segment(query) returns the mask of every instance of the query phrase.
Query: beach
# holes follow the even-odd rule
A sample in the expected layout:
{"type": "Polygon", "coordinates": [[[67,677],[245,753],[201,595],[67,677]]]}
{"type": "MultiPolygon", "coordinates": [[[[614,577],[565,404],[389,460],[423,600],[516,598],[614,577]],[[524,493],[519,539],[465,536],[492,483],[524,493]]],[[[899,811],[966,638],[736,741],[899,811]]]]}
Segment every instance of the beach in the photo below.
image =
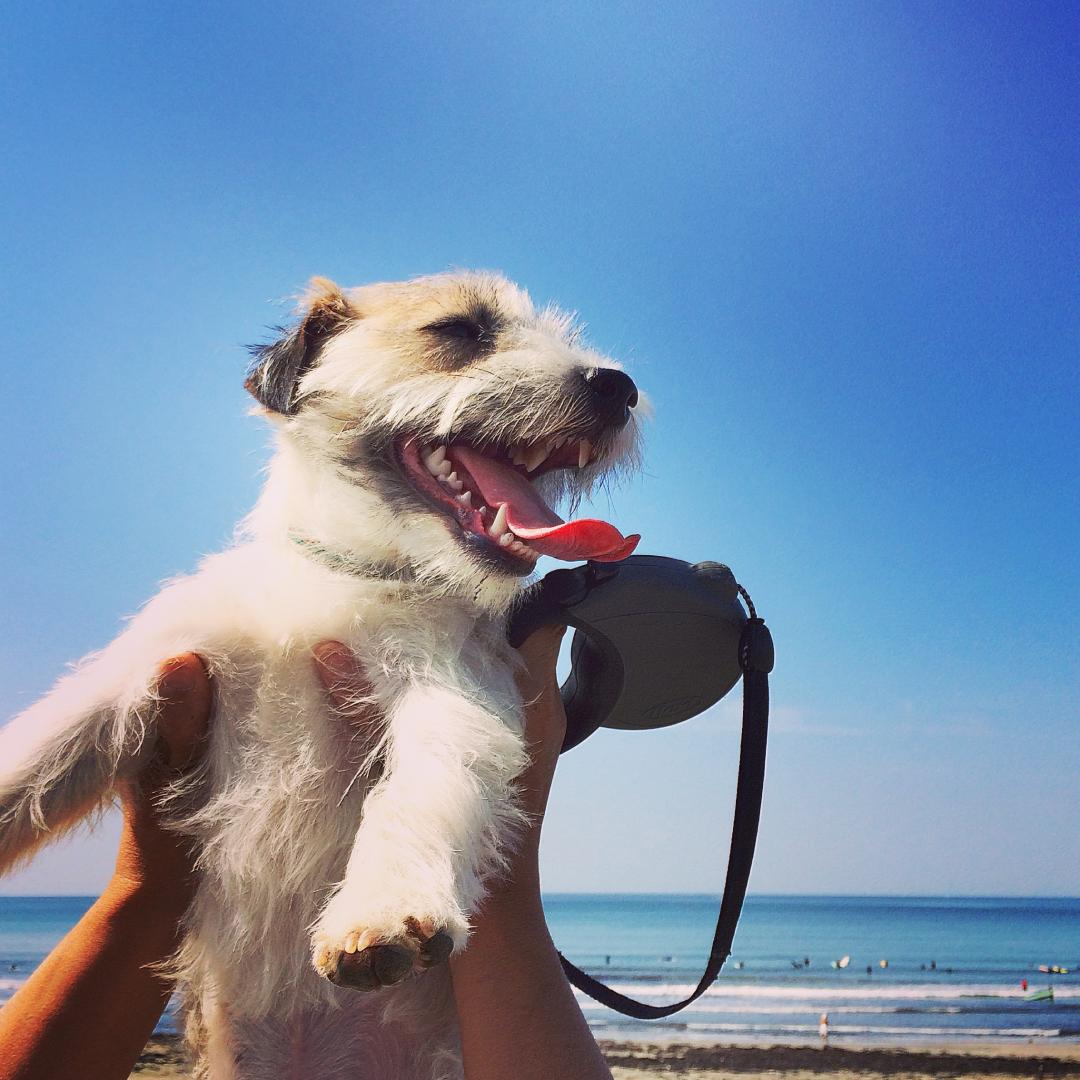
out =
{"type": "MultiPolygon", "coordinates": [[[[657,1077],[676,1077],[682,1080],[721,1080],[753,1074],[790,1080],[811,1080],[824,1074],[845,1078],[941,1078],[1020,1077],[1047,1078],[1080,1076],[1080,1045],[1075,1043],[973,1044],[830,1047],[824,1051],[817,1045],[736,1046],[708,1045],[680,1042],[655,1043],[599,1041],[616,1080],[644,1080],[657,1077]]],[[[178,1035],[152,1038],[132,1075],[141,1078],[156,1077],[165,1080],[188,1080],[190,1073],[184,1059],[178,1035]]]]}
{"type": "Polygon", "coordinates": [[[667,1076],[693,1080],[710,1080],[755,1074],[805,1080],[825,1074],[841,1077],[975,1077],[990,1076],[1060,1077],[1080,1075],[1080,1047],[1074,1044],[1055,1046],[1032,1045],[1014,1046],[875,1046],[820,1049],[817,1045],[732,1046],[679,1043],[625,1043],[601,1041],[601,1045],[616,1080],[637,1080],[648,1077],[667,1076]]]}
{"type": "MultiPolygon", "coordinates": [[[[1080,1076],[1080,984],[1076,931],[1080,921],[1079,899],[778,897],[750,897],[742,916],[734,954],[715,984],[688,1008],[664,1020],[634,1021],[577,994],[579,1003],[618,1080],[663,1076],[703,1080],[755,1073],[805,1080],[822,1075],[878,1077],[1080,1076]],[[829,1047],[823,1051],[817,1038],[821,1014],[828,1013],[829,1047]]],[[[612,987],[650,1004],[661,1005],[685,998],[698,980],[715,921],[716,898],[705,895],[545,895],[545,908],[554,938],[569,958],[612,987]]],[[[0,898],[0,1004],[17,989],[92,902],[92,897],[0,898]]],[[[135,1075],[179,1079],[189,1077],[177,1033],[182,1022],[174,1004],[163,1016],[135,1075]]]]}

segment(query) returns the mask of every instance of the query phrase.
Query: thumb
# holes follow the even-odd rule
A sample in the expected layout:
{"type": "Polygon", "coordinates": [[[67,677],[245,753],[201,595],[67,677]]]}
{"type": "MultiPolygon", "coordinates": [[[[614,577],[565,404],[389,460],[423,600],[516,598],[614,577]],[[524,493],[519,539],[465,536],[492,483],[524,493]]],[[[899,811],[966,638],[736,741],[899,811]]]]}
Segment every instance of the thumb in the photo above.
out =
{"type": "Polygon", "coordinates": [[[170,770],[181,771],[191,766],[203,753],[208,732],[212,698],[211,682],[200,657],[194,653],[186,653],[170,659],[162,665],[157,687],[159,698],[157,725],[159,739],[156,756],[160,762],[170,770]]]}
{"type": "Polygon", "coordinates": [[[372,688],[359,660],[351,650],[341,642],[330,640],[317,644],[313,649],[313,657],[317,675],[338,714],[362,723],[372,720],[376,714],[371,701],[372,688]]]}
{"type": "Polygon", "coordinates": [[[563,637],[566,631],[566,625],[544,625],[535,631],[517,648],[529,670],[539,672],[553,670],[557,661],[563,637]]]}

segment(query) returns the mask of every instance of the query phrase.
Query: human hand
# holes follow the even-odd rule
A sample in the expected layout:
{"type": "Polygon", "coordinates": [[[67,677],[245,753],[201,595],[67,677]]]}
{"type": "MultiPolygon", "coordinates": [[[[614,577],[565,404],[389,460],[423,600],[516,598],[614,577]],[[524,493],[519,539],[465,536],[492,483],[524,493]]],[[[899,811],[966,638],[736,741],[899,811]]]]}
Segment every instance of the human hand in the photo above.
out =
{"type": "Polygon", "coordinates": [[[360,662],[352,651],[341,642],[331,640],[319,643],[312,651],[316,674],[326,692],[335,714],[345,722],[338,730],[344,759],[352,766],[362,765],[376,741],[381,714],[371,697],[372,687],[360,662]]]}
{"type": "Polygon", "coordinates": [[[77,1061],[79,1074],[94,1077],[127,1077],[169,999],[173,984],[162,968],[176,948],[182,918],[194,889],[193,856],[184,839],[164,826],[155,804],[163,789],[197,762],[204,750],[212,697],[210,682],[197,655],[185,654],[167,661],[158,671],[155,741],[138,772],[117,785],[124,817],[115,873],[103,892],[0,1011],[0,1077],[68,1080],[77,1061]]]}
{"type": "Polygon", "coordinates": [[[189,652],[171,659],[162,664],[156,689],[159,700],[156,722],[157,742],[151,758],[138,774],[117,786],[124,820],[112,886],[151,895],[156,903],[183,912],[195,891],[194,856],[187,841],[163,825],[156,802],[163,789],[197,764],[205,752],[213,689],[199,656],[189,652]]]}
{"type": "MultiPolygon", "coordinates": [[[[155,902],[182,913],[192,897],[195,883],[194,854],[185,839],[163,825],[156,801],[165,788],[197,765],[205,752],[213,692],[211,682],[199,657],[192,652],[172,658],[161,665],[156,691],[159,702],[156,721],[158,740],[151,758],[137,775],[118,785],[123,821],[113,887],[152,896],[155,902]]],[[[326,640],[313,648],[314,666],[336,712],[348,722],[341,729],[343,759],[357,765],[369,749],[378,714],[369,703],[370,686],[356,657],[340,642],[326,640]]]]}
{"type": "MultiPolygon", "coordinates": [[[[547,801],[554,770],[565,735],[566,721],[555,672],[560,646],[565,630],[564,626],[551,626],[538,629],[521,645],[519,652],[523,662],[515,677],[524,703],[525,735],[531,763],[517,780],[524,809],[529,813],[532,824],[518,851],[527,859],[539,843],[539,827],[547,801]]],[[[347,756],[354,764],[362,761],[375,736],[379,713],[370,700],[370,685],[359,661],[347,647],[339,642],[329,641],[317,645],[313,651],[316,671],[336,712],[349,722],[341,735],[348,741],[347,756]]]]}
{"type": "Polygon", "coordinates": [[[523,664],[517,673],[517,681],[524,705],[525,735],[531,762],[518,780],[524,808],[534,817],[533,833],[539,834],[539,824],[545,809],[554,771],[566,733],[566,717],[556,677],[556,665],[566,626],[541,626],[518,648],[523,664]]]}
{"type": "Polygon", "coordinates": [[[516,677],[523,698],[530,763],[517,782],[532,822],[510,859],[505,878],[494,883],[476,915],[468,948],[450,960],[465,1074],[470,1080],[494,1080],[505,1077],[572,1077],[576,1080],[611,1080],[611,1076],[567,981],[546,924],[541,895],[539,868],[540,828],[556,764],[565,735],[566,719],[556,679],[556,663],[565,627],[545,627],[537,631],[519,647],[523,663],[516,677]]]}

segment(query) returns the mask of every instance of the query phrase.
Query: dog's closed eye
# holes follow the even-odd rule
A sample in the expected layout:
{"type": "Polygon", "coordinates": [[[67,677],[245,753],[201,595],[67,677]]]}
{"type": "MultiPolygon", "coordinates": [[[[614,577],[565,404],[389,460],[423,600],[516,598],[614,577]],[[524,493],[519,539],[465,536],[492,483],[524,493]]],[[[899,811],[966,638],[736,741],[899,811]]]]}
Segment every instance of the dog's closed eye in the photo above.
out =
{"type": "Polygon", "coordinates": [[[450,318],[429,324],[423,328],[426,332],[437,335],[445,339],[466,342],[480,342],[488,332],[487,328],[478,320],[471,318],[463,317],[461,318],[450,318]]]}
{"type": "Polygon", "coordinates": [[[471,313],[445,317],[421,327],[421,331],[431,338],[436,351],[442,360],[452,366],[458,366],[481,358],[493,352],[496,346],[497,321],[493,314],[484,308],[471,313]]]}

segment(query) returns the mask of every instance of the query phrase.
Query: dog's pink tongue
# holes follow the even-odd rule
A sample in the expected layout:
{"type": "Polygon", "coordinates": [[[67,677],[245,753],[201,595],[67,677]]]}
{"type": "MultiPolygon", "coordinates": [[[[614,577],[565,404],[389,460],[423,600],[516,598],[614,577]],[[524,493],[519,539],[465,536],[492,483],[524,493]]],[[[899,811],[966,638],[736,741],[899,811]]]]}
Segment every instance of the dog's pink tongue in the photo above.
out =
{"type": "Polygon", "coordinates": [[[640,535],[623,536],[612,524],[596,519],[583,519],[565,522],[547,506],[527,479],[515,470],[466,447],[454,446],[450,451],[452,456],[459,459],[474,479],[487,505],[496,508],[505,503],[508,524],[513,532],[542,554],[567,561],[586,559],[604,562],[618,561],[630,555],[640,540],[640,535]]]}

